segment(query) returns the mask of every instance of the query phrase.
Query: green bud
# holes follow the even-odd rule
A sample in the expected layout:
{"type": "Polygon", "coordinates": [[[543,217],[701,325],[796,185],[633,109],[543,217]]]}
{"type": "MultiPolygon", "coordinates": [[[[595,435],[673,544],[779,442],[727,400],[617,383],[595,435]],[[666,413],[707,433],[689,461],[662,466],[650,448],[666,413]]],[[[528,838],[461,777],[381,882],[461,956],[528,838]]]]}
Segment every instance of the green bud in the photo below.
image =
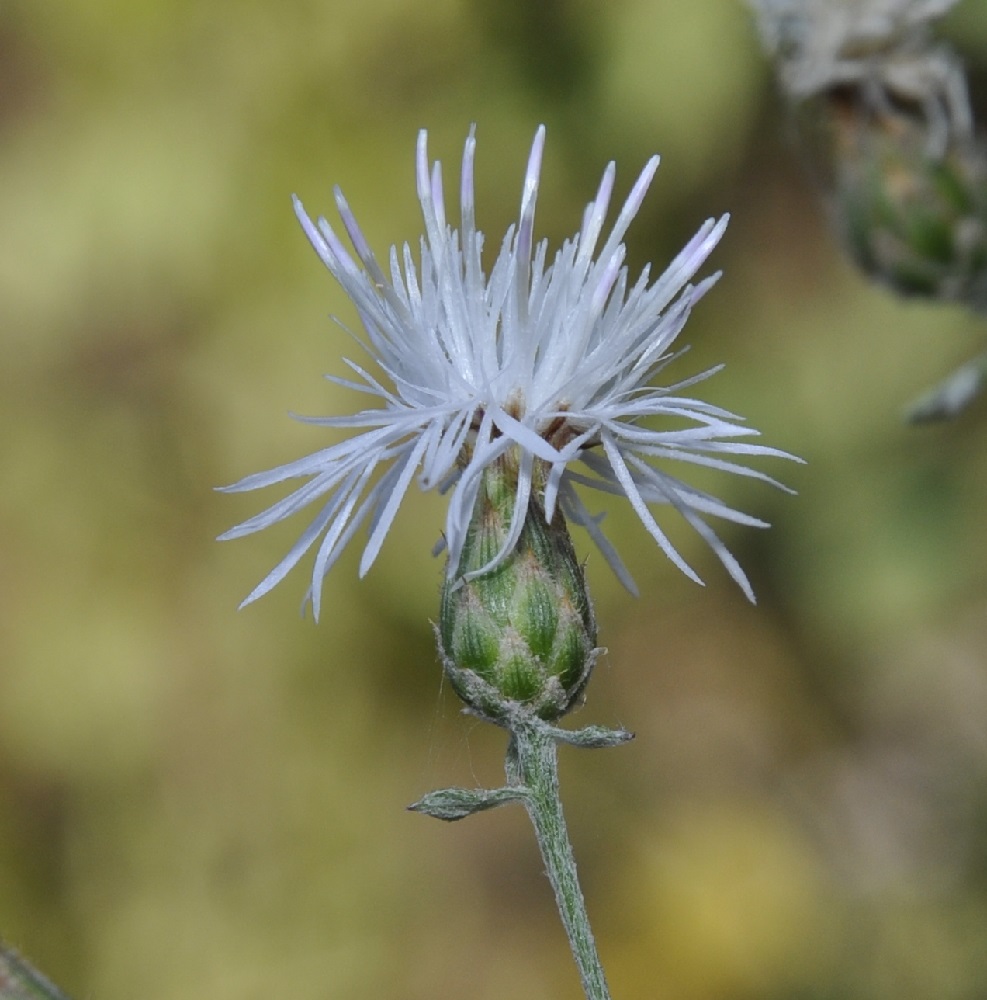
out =
{"type": "Polygon", "coordinates": [[[582,568],[578,562],[563,517],[557,512],[551,523],[546,523],[544,509],[534,490],[517,546],[495,569],[465,581],[462,576],[487,564],[499,551],[509,529],[517,490],[517,476],[508,457],[487,468],[477,497],[456,577],[444,583],[438,637],[445,670],[455,691],[475,713],[500,722],[520,710],[551,722],[570,710],[586,686],[596,655],[596,627],[582,568]]]}
{"type": "Polygon", "coordinates": [[[824,170],[834,220],[856,264],[869,275],[905,295],[960,302],[981,310],[987,308],[987,152],[975,138],[945,132],[919,114],[894,109],[879,113],[851,96],[831,94],[810,103],[809,114],[821,116],[824,170]]]}

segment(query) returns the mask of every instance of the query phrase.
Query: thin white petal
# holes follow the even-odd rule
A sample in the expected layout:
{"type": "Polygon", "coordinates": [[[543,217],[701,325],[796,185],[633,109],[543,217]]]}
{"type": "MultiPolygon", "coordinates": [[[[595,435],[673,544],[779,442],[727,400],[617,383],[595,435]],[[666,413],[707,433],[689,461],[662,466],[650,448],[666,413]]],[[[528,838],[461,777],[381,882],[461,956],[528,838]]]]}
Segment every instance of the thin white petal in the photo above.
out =
{"type": "Polygon", "coordinates": [[[608,434],[604,433],[601,437],[606,454],[616,477],[632,506],[645,527],[655,540],[669,559],[687,576],[695,582],[702,585],[703,581],[685,561],[673,546],[654,519],[639,491],[617,447],[608,434]]]}
{"type": "Polygon", "coordinates": [[[372,495],[364,502],[356,516],[352,518],[352,524],[349,523],[355,506],[372,473],[372,468],[367,468],[357,477],[349,491],[346,501],[341,507],[331,523],[318,551],[313,570],[313,581],[312,602],[314,618],[318,620],[321,604],[321,583],[332,564],[343,549],[343,545],[336,546],[348,527],[353,531],[357,528],[368,511],[373,499],[372,495]]]}
{"type": "Polygon", "coordinates": [[[635,597],[639,594],[637,586],[616,550],[603,533],[599,526],[605,515],[602,513],[596,516],[590,515],[579,496],[568,482],[563,482],[560,492],[560,508],[569,520],[585,529],[622,585],[635,597]]]}
{"type": "Polygon", "coordinates": [[[365,575],[378,555],[380,548],[411,482],[422,456],[428,446],[428,437],[422,436],[399,465],[400,471],[397,481],[391,488],[386,504],[382,507],[382,513],[374,528],[361,559],[359,573],[361,577],[365,575]]]}

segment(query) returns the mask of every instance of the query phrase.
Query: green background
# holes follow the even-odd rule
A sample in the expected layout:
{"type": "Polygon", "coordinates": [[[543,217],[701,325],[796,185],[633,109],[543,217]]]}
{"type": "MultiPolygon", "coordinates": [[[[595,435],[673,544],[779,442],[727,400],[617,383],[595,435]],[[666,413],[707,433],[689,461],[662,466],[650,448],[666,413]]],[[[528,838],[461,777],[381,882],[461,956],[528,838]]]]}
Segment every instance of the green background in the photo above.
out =
{"type": "MultiPolygon", "coordinates": [[[[217,495],[212,487],[317,449],[328,438],[286,414],[345,412],[355,400],[321,379],[353,345],[327,315],[354,315],[299,231],[288,197],[332,217],[332,184],[340,183],[375,249],[418,236],[413,143],[421,125],[453,182],[469,124],[477,122],[478,219],[494,245],[516,213],[527,150],[539,122],[549,129],[537,230],[557,242],[575,230],[607,160],[617,160],[620,197],[652,151],[664,156],[655,185],[629,237],[630,266],[663,266],[708,215],[733,214],[711,264],[725,275],[690,320],[679,376],[725,360],[703,397],[745,415],[769,443],[803,455],[806,467],[761,463],[800,491],[796,498],[720,474],[696,480],[775,526],[769,531],[723,529],[761,599],[751,608],[698,538],[666,517],[672,537],[709,585],[699,589],[665,561],[627,505],[615,504],[607,526],[643,591],[632,600],[583,542],[606,656],[573,722],[627,726],[638,740],[609,752],[562,751],[562,785],[591,915],[615,997],[690,1000],[982,997],[987,975],[987,473],[982,403],[955,424],[909,430],[899,420],[904,404],[982,345],[983,321],[959,309],[900,302],[866,281],[840,256],[794,150],[747,11],[735,0],[501,1],[85,2],[0,5],[0,932],[74,996],[106,1000],[576,998],[579,987],[523,810],[510,807],[447,826],[403,810],[433,787],[500,783],[504,735],[462,717],[439,672],[429,622],[437,613],[441,565],[428,554],[443,521],[442,498],[413,493],[369,576],[358,583],[356,544],[327,579],[322,623],[299,619],[303,569],[243,613],[235,605],[285,552],[305,521],[222,546],[212,539],[277,495],[217,495]]],[[[987,24],[979,0],[965,0],[946,26],[975,69],[987,64],[987,24]]]]}

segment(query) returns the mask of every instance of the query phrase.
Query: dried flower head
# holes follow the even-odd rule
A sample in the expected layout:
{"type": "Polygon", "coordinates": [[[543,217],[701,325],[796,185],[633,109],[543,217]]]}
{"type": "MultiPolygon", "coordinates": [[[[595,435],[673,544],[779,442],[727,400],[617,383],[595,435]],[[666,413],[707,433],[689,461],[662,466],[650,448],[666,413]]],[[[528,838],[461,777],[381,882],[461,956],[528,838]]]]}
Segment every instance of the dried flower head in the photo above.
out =
{"type": "Polygon", "coordinates": [[[973,123],[962,62],[947,45],[935,41],[929,25],[953,7],[957,0],[748,0],[756,14],[764,47],[777,62],[779,79],[788,97],[796,102],[844,87],[859,91],[874,111],[884,112],[900,105],[916,106],[931,128],[930,148],[942,152],[950,138],[971,135],[973,123]]]}

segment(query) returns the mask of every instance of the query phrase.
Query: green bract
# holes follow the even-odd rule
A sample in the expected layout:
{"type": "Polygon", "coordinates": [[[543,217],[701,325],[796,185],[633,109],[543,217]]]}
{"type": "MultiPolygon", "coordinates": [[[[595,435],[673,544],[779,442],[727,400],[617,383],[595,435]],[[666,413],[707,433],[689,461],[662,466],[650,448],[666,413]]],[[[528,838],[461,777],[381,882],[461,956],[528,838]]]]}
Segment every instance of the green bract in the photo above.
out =
{"type": "Polygon", "coordinates": [[[477,496],[460,563],[461,575],[445,583],[438,632],[445,669],[455,690],[475,713],[502,722],[521,709],[551,722],[571,709],[587,682],[596,656],[596,627],[581,565],[577,560],[564,520],[558,512],[549,524],[534,490],[518,541],[510,555],[491,570],[470,576],[494,560],[509,532],[517,489],[517,474],[509,454],[486,470],[477,496]]]}

